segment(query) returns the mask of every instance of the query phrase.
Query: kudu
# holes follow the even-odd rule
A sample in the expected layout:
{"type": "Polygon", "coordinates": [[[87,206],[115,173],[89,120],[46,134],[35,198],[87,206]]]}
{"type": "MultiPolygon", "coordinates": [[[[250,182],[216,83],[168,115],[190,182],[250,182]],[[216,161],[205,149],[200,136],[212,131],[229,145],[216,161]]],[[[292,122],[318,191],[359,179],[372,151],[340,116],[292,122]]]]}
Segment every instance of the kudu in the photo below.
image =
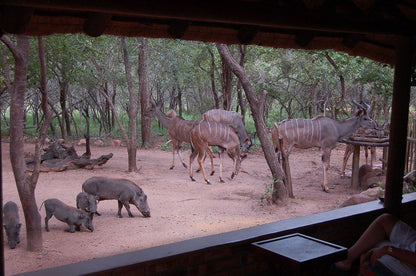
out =
{"type": "MultiPolygon", "coordinates": [[[[335,120],[324,116],[319,116],[312,119],[289,119],[274,125],[272,132],[272,138],[276,148],[288,160],[289,155],[293,147],[307,149],[305,148],[317,147],[321,150],[323,173],[323,180],[322,187],[325,192],[329,192],[328,183],[328,173],[331,151],[335,147],[337,142],[352,135],[360,126],[366,128],[372,128],[374,124],[367,114],[370,109],[366,110],[363,106],[353,102],[360,107],[355,115],[342,121],[335,120]],[[280,139],[282,142],[280,145],[280,139]]],[[[290,170],[288,165],[287,170],[290,170]]]]}
{"type": "Polygon", "coordinates": [[[232,178],[237,175],[240,168],[241,161],[240,152],[240,145],[238,137],[233,128],[229,125],[224,124],[217,122],[200,120],[202,121],[196,122],[190,133],[192,152],[190,156],[189,167],[189,175],[192,181],[196,181],[193,177],[192,164],[196,156],[203,177],[207,184],[211,184],[207,178],[203,166],[203,162],[210,146],[218,146],[219,150],[220,168],[219,178],[220,182],[224,182],[222,175],[223,152],[225,151],[233,161],[234,168],[231,177],[232,178]]]}
{"type": "Polygon", "coordinates": [[[207,111],[202,115],[202,119],[206,121],[214,121],[222,123],[231,125],[235,130],[238,136],[243,153],[247,153],[252,143],[250,139],[247,134],[246,128],[245,128],[242,115],[236,112],[218,109],[214,109],[207,111]]]}
{"type": "MultiPolygon", "coordinates": [[[[175,154],[177,154],[183,166],[187,169],[187,166],[182,157],[181,152],[181,146],[183,142],[190,143],[190,132],[192,128],[195,123],[195,121],[186,120],[179,116],[176,116],[176,111],[172,110],[165,114],[161,111],[160,107],[153,103],[151,109],[150,107],[149,113],[150,117],[156,117],[163,126],[167,129],[169,134],[172,141],[172,150],[173,156],[172,163],[170,169],[173,169],[175,166],[175,154]]],[[[211,159],[211,175],[214,174],[213,156],[212,152],[207,152],[211,159]]]]}
{"type": "MultiPolygon", "coordinates": [[[[373,120],[373,128],[367,128],[367,129],[362,127],[358,128],[356,132],[353,134],[360,135],[364,135],[378,137],[382,137],[384,134],[383,126],[379,127],[375,120],[374,122],[373,120]]],[[[353,150],[354,146],[350,144],[346,144],[346,148],[344,153],[343,162],[341,173],[341,177],[344,177],[345,175],[346,166],[349,158],[353,152],[353,150]]],[[[373,167],[373,163],[376,159],[376,147],[372,146],[365,146],[364,148],[366,164],[368,164],[368,158],[369,154],[368,151],[370,151],[370,166],[373,167]]]]}

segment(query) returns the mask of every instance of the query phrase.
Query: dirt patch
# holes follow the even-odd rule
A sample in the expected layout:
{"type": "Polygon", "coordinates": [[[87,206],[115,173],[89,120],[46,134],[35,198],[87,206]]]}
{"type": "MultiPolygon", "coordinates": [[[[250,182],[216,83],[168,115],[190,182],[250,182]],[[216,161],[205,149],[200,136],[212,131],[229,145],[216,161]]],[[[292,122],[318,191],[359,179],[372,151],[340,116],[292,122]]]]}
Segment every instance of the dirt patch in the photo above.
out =
{"type": "MultiPolygon", "coordinates": [[[[4,241],[6,275],[47,268],[120,253],[127,252],[188,239],[241,229],[294,217],[335,209],[352,194],[357,193],[350,189],[350,179],[340,179],[340,172],[345,145],[341,144],[333,151],[329,176],[330,193],[324,193],[321,188],[322,174],[319,151],[315,149],[294,151],[291,156],[291,164],[295,198],[278,205],[267,205],[262,198],[266,193],[266,184],[271,182],[271,176],[262,153],[258,150],[252,153],[243,161],[240,173],[232,181],[230,178],[232,167],[231,159],[225,157],[224,174],[226,183],[218,183],[218,161],[215,159],[216,174],[210,177],[212,185],[206,185],[199,173],[194,174],[196,183],[189,179],[187,170],[176,162],[177,166],[173,170],[169,170],[173,153],[156,149],[138,150],[138,165],[141,170],[137,173],[127,173],[127,151],[125,147],[92,147],[92,159],[104,154],[113,153],[114,157],[103,166],[90,170],[83,169],[60,172],[41,173],[36,190],[36,196],[38,207],[47,198],[57,198],[74,207],[76,195],[80,192],[82,183],[91,176],[103,176],[129,179],[138,183],[147,195],[152,217],[144,218],[133,205],[132,211],[135,218],[129,218],[123,208],[123,218],[117,218],[117,201],[103,201],[99,203],[98,209],[102,216],[94,218],[95,231],[91,233],[82,227],[81,232],[72,233],[64,232],[67,225],[53,218],[49,222],[50,233],[43,230],[43,251],[35,253],[26,251],[26,233],[24,220],[21,233],[21,242],[16,249],[11,250],[4,241]]],[[[21,220],[24,218],[9,160],[9,144],[2,143],[3,173],[3,202],[12,200],[19,204],[21,220]]],[[[26,152],[34,152],[34,145],[27,144],[26,152]]],[[[43,228],[45,212],[43,207],[41,212],[43,228]]],[[[84,153],[84,148],[76,147],[77,153],[84,153]]],[[[183,155],[187,159],[189,154],[185,151],[183,155]]],[[[210,165],[206,161],[206,169],[210,165]]]]}

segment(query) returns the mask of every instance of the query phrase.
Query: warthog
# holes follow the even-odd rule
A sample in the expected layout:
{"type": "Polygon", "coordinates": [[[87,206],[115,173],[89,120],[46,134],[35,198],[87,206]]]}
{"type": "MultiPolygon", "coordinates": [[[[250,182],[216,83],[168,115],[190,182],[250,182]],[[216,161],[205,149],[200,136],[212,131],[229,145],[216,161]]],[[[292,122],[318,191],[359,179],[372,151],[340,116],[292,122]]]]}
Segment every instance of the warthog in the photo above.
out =
{"type": "Polygon", "coordinates": [[[18,208],[17,204],[14,201],[10,201],[5,204],[4,203],[3,212],[4,218],[3,216],[4,229],[5,229],[9,247],[13,250],[20,242],[20,232],[21,224],[19,219],[18,208]]]}
{"type": "Polygon", "coordinates": [[[81,192],[77,195],[76,200],[76,207],[90,214],[91,219],[92,219],[94,214],[100,215],[97,211],[97,200],[95,196],[89,194],[84,192],[81,192]]]}
{"type": "Polygon", "coordinates": [[[40,207],[40,209],[44,203],[46,212],[45,223],[45,231],[49,232],[48,222],[50,218],[54,215],[57,219],[68,224],[69,228],[70,229],[64,230],[73,233],[76,231],[74,230],[80,231],[80,226],[83,225],[92,232],[95,231],[89,214],[82,210],[67,205],[58,199],[52,198],[53,199],[48,199],[44,201],[40,207]]]}
{"type": "Polygon", "coordinates": [[[83,191],[96,197],[98,201],[107,200],[113,199],[118,201],[118,217],[122,218],[121,211],[123,204],[127,211],[129,216],[133,217],[132,213],[131,213],[129,204],[134,204],[144,217],[150,217],[150,209],[147,202],[147,196],[140,187],[133,182],[129,180],[125,179],[114,179],[103,177],[93,177],[88,179],[83,183],[82,187],[83,191]]]}

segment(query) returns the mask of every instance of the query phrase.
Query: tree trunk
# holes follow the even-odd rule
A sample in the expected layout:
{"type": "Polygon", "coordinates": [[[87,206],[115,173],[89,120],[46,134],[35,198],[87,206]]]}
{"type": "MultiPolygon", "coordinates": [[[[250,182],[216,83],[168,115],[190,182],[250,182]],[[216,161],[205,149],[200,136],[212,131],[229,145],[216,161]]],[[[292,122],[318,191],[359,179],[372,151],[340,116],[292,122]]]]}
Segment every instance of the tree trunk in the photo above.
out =
{"type": "MultiPolygon", "coordinates": [[[[243,115],[243,123],[245,123],[246,104],[245,103],[243,97],[241,83],[239,80],[237,85],[238,101],[238,106],[240,106],[242,117],[243,115]]],[[[240,45],[239,49],[240,51],[240,65],[244,70],[245,57],[247,46],[245,45],[240,45]]]]}
{"type": "Polygon", "coordinates": [[[60,102],[62,114],[62,119],[65,129],[64,127],[63,134],[63,135],[64,140],[66,136],[71,137],[72,137],[71,126],[69,115],[69,113],[67,109],[67,101],[68,87],[68,83],[65,79],[60,85],[61,85],[60,94],[60,102]]]}
{"type": "Polygon", "coordinates": [[[215,109],[219,109],[220,107],[219,99],[218,94],[216,90],[215,73],[215,57],[209,46],[208,49],[208,50],[211,57],[211,66],[210,70],[211,88],[212,92],[215,106],[215,109]]]}
{"type": "Polygon", "coordinates": [[[10,131],[10,158],[18,192],[25,218],[27,235],[27,249],[30,251],[41,251],[42,245],[41,218],[36,204],[35,193],[36,182],[36,178],[31,178],[26,172],[26,166],[24,158],[24,140],[23,136],[24,116],[24,103],[27,80],[28,60],[30,39],[26,36],[17,35],[17,47],[7,37],[2,36],[2,41],[5,42],[13,54],[15,61],[15,66],[14,83],[11,94],[10,115],[11,126],[10,131]]]}
{"type": "Polygon", "coordinates": [[[232,73],[233,73],[228,64],[227,61],[226,62],[222,56],[222,67],[223,73],[222,71],[223,91],[223,109],[226,110],[230,110],[231,106],[231,102],[232,84],[233,77],[232,73]]]}
{"type": "Polygon", "coordinates": [[[137,152],[137,135],[136,137],[137,129],[137,124],[138,104],[139,106],[138,99],[138,95],[134,94],[133,83],[131,73],[131,66],[128,53],[127,48],[126,42],[124,37],[122,37],[121,40],[126,76],[128,86],[129,94],[129,108],[128,112],[129,116],[129,138],[127,141],[128,160],[128,171],[130,172],[137,171],[137,164],[136,160],[137,152]]]}
{"type": "Polygon", "coordinates": [[[142,147],[146,147],[150,145],[151,137],[151,118],[146,115],[150,106],[150,95],[148,85],[147,62],[147,43],[146,38],[142,38],[142,42],[140,46],[139,65],[139,77],[140,89],[139,93],[141,98],[140,102],[141,104],[141,119],[142,141],[142,147]]]}
{"type": "Polygon", "coordinates": [[[283,181],[284,177],[284,173],[280,164],[275,156],[274,148],[268,134],[266,125],[264,121],[263,112],[265,98],[267,93],[264,91],[260,99],[257,97],[249,80],[244,71],[232,56],[227,46],[223,44],[217,44],[218,51],[231,70],[239,79],[243,87],[250,106],[258,136],[268,165],[272,173],[274,185],[272,199],[274,203],[281,199],[286,199],[288,195],[283,181]]]}

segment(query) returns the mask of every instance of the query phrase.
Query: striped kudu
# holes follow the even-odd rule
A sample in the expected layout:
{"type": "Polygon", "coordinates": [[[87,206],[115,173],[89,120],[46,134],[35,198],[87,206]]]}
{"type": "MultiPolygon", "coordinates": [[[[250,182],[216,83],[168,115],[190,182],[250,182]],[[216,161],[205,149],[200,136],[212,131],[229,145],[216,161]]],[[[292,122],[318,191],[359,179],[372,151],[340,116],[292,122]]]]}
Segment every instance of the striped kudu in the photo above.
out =
{"type": "MultiPolygon", "coordinates": [[[[311,119],[289,119],[274,125],[272,132],[272,138],[277,151],[281,153],[287,161],[293,147],[302,148],[304,149],[314,147],[319,147],[321,151],[323,171],[323,180],[322,187],[325,192],[329,192],[327,175],[330,161],[330,156],[332,149],[336,146],[337,142],[352,135],[360,126],[366,128],[372,128],[374,124],[367,114],[367,110],[360,104],[360,109],[356,112],[354,116],[342,121],[335,120],[327,117],[321,116],[311,119]],[[281,148],[280,147],[280,141],[282,141],[281,148]]],[[[285,170],[290,178],[290,170],[288,165],[285,170]]]]}
{"type": "Polygon", "coordinates": [[[196,156],[201,171],[207,184],[211,184],[207,178],[203,166],[203,162],[210,146],[218,146],[219,150],[220,168],[219,178],[220,182],[224,182],[222,175],[223,152],[226,151],[234,163],[234,169],[231,178],[237,175],[240,168],[241,161],[240,152],[240,145],[238,137],[234,129],[229,125],[217,122],[200,120],[202,121],[196,122],[190,133],[192,152],[190,156],[189,167],[189,175],[192,181],[196,181],[193,177],[192,164],[196,156]]]}
{"type": "Polygon", "coordinates": [[[250,139],[247,134],[246,128],[245,128],[242,115],[236,112],[218,109],[214,109],[207,111],[202,115],[202,119],[206,121],[214,121],[222,123],[231,125],[235,130],[238,136],[243,153],[247,153],[252,143],[250,139]]]}
{"type": "MultiPolygon", "coordinates": [[[[166,115],[161,111],[160,107],[153,103],[149,111],[150,117],[156,117],[163,126],[167,129],[169,134],[172,141],[172,151],[173,155],[172,164],[170,168],[172,170],[175,166],[175,154],[177,153],[182,164],[186,168],[188,168],[182,157],[180,149],[183,142],[190,143],[190,132],[192,128],[195,123],[195,121],[186,120],[179,116],[176,116],[176,112],[174,110],[170,110],[166,115]]],[[[207,152],[211,160],[211,175],[214,174],[213,156],[212,152],[207,152]]]]}

